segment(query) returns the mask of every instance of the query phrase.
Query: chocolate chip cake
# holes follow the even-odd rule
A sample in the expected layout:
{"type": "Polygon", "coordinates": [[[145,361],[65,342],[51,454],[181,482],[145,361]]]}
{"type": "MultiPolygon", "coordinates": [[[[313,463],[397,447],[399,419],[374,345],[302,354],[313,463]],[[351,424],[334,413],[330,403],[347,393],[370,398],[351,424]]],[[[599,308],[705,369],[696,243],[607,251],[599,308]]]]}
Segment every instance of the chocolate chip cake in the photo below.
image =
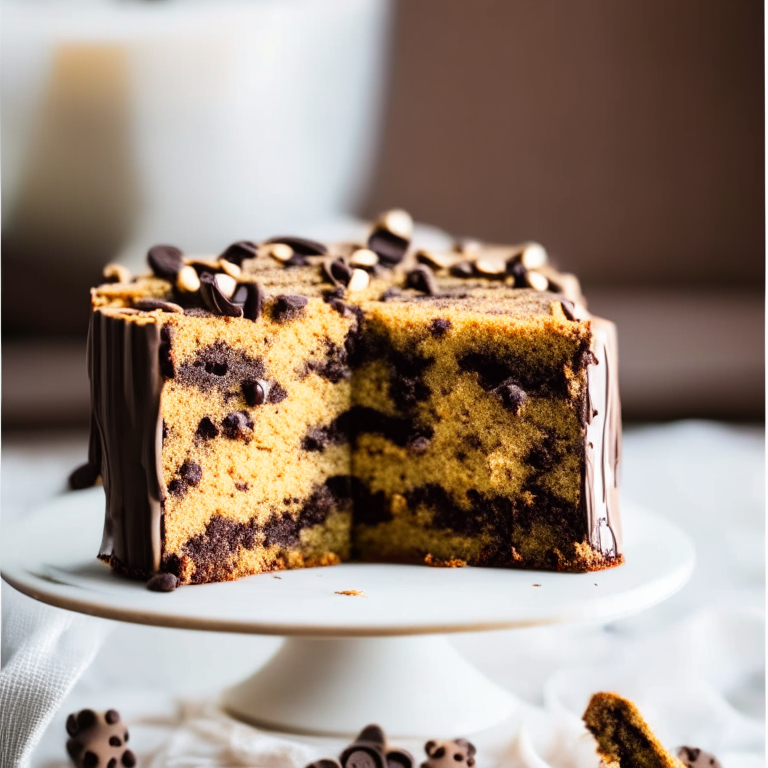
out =
{"type": "Polygon", "coordinates": [[[620,429],[615,328],[588,313],[576,277],[553,270],[541,245],[499,246],[463,241],[444,251],[417,249],[412,242],[412,221],[405,211],[390,211],[374,224],[366,241],[326,244],[284,235],[261,243],[237,242],[215,257],[185,255],[176,246],[156,246],[148,252],[149,274],[135,278],[117,264],[105,268],[105,284],[93,289],[89,353],[92,413],[88,477],[101,476],[106,495],[106,521],[100,557],[124,574],[145,579],[159,572],[174,575],[180,584],[227,580],[271,570],[331,564],[351,560],[590,571],[618,565],[623,560],[617,500],[620,429]]]}

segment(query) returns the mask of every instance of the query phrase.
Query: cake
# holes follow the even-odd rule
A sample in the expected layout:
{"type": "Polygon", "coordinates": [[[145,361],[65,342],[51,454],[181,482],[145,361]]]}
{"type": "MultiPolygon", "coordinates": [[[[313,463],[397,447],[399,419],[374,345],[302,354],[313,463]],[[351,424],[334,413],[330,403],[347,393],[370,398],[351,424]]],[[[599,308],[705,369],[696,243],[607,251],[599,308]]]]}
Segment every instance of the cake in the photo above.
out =
{"type": "Polygon", "coordinates": [[[652,731],[635,705],[630,701],[614,693],[599,692],[593,695],[583,716],[584,723],[597,741],[597,751],[601,758],[601,764],[607,768],[721,768],[719,761],[712,755],[696,747],[683,746],[678,749],[676,757],[666,750],[652,731]]]}
{"type": "Polygon", "coordinates": [[[181,584],[228,580],[272,570],[334,564],[346,560],[508,567],[583,572],[619,565],[623,559],[617,498],[620,428],[615,327],[588,313],[576,277],[552,269],[540,245],[501,246],[462,241],[441,252],[412,246],[412,221],[404,211],[390,211],[373,225],[366,241],[325,244],[299,237],[279,236],[262,243],[236,242],[216,257],[188,256],[173,246],[157,246],[148,251],[149,273],[135,278],[117,264],[105,268],[105,283],[93,289],[88,358],[92,406],[89,464],[79,477],[100,475],[106,496],[106,519],[100,557],[122,574],[145,580],[158,572],[174,574],[181,584]]]}

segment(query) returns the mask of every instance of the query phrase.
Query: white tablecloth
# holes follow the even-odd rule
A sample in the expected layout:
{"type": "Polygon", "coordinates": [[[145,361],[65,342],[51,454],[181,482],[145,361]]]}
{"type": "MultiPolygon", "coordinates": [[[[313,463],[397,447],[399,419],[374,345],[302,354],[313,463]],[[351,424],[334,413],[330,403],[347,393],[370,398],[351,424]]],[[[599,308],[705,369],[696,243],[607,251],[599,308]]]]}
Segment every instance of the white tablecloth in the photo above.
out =
{"type": "MultiPolygon", "coordinates": [[[[623,497],[674,518],[690,533],[697,547],[698,565],[691,582],[676,596],[643,614],[602,627],[554,627],[453,636],[452,641],[473,663],[525,702],[515,719],[473,738],[479,748],[477,768],[597,768],[593,744],[579,720],[591,692],[611,688],[635,700],[667,745],[694,744],[717,754],[725,768],[750,768],[764,765],[764,446],[762,429],[695,422],[629,429],[625,440],[623,497]]],[[[118,708],[132,729],[132,745],[145,766],[262,766],[266,768],[300,768],[311,758],[338,753],[340,742],[268,736],[222,716],[213,705],[217,691],[251,672],[276,649],[279,639],[192,632],[126,625],[78,616],[63,638],[80,643],[75,663],[87,668],[68,694],[33,753],[30,763],[37,768],[66,766],[64,721],[68,713],[83,707],[118,708]],[[89,663],[103,635],[106,639],[89,663]]],[[[68,471],[85,458],[85,434],[4,440],[1,507],[6,521],[62,491],[68,471]]],[[[33,603],[3,584],[5,669],[19,659],[17,649],[35,621],[62,626],[74,618],[47,606],[27,614],[33,603]],[[32,615],[32,625],[18,620],[32,615]]],[[[421,744],[406,744],[422,760],[421,744]]],[[[35,715],[23,709],[23,719],[35,715]]]]}

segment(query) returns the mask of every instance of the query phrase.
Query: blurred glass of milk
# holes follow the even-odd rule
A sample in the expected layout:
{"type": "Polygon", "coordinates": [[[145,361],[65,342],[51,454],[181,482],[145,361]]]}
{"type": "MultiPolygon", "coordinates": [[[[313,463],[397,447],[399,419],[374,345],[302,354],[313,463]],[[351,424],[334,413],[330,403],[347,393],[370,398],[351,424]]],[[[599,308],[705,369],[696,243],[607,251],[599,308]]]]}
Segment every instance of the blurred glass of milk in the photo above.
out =
{"type": "MultiPolygon", "coordinates": [[[[4,0],[2,30],[2,127],[4,224],[22,208],[25,219],[42,223],[60,218],[67,238],[83,238],[107,225],[121,226],[122,258],[138,266],[151,243],[175,243],[190,253],[218,252],[234,240],[300,232],[353,212],[368,179],[376,146],[390,16],[389,0],[37,0],[4,0]]],[[[119,256],[105,252],[103,260],[119,256]]]]}

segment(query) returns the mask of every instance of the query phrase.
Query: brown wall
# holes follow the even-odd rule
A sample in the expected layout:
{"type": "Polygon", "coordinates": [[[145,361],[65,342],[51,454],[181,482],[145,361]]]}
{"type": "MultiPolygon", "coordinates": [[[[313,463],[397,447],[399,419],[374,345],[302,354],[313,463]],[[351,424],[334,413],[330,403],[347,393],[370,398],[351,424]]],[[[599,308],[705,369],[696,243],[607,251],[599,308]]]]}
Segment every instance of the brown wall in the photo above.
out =
{"type": "Polygon", "coordinates": [[[674,285],[725,284],[762,291],[764,262],[763,189],[763,4],[757,0],[400,0],[398,9],[388,110],[378,175],[365,211],[371,213],[395,204],[408,208],[418,219],[432,222],[459,233],[503,241],[532,238],[544,242],[565,268],[578,272],[586,284],[674,285]]]}

